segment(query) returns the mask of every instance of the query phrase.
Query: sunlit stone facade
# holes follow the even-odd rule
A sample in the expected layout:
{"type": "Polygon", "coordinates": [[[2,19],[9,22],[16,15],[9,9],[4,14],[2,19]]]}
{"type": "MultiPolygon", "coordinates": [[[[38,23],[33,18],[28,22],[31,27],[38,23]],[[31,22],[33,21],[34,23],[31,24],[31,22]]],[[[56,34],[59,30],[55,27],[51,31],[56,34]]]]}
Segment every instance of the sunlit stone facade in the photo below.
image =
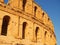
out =
{"type": "Polygon", "coordinates": [[[46,12],[42,10],[42,8],[35,3],[34,0],[9,0],[6,5],[4,2],[4,0],[0,0],[0,45],[56,45],[56,37],[54,33],[54,28],[53,24],[48,15],[46,12]]]}

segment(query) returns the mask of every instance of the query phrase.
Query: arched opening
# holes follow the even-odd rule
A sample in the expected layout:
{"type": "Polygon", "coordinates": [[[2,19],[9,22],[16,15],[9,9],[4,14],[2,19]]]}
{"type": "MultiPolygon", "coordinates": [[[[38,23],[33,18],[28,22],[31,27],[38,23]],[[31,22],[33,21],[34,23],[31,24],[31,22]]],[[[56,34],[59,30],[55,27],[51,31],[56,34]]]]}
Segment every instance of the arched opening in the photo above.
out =
{"type": "Polygon", "coordinates": [[[25,11],[25,7],[27,0],[23,0],[23,11],[25,11]]]}
{"type": "Polygon", "coordinates": [[[48,18],[48,22],[50,19],[51,18],[48,18]]]}
{"type": "Polygon", "coordinates": [[[9,0],[4,0],[4,3],[7,4],[9,0]]]}
{"type": "Polygon", "coordinates": [[[25,39],[25,31],[27,23],[25,22],[23,22],[22,34],[22,39],[25,39]]]}
{"type": "Polygon", "coordinates": [[[3,17],[2,27],[1,34],[2,35],[6,36],[7,34],[7,30],[10,19],[10,17],[6,15],[6,16],[3,17]]]}
{"type": "Polygon", "coordinates": [[[46,30],[44,35],[45,35],[46,38],[47,31],[46,30]]]}
{"type": "Polygon", "coordinates": [[[37,7],[35,5],[34,10],[34,17],[36,17],[36,13],[37,7]]]}
{"type": "Polygon", "coordinates": [[[36,27],[35,33],[36,39],[37,42],[37,35],[39,28],[40,27],[36,27]]]}
{"type": "Polygon", "coordinates": [[[45,14],[45,13],[43,11],[42,16],[43,18],[45,14]]]}

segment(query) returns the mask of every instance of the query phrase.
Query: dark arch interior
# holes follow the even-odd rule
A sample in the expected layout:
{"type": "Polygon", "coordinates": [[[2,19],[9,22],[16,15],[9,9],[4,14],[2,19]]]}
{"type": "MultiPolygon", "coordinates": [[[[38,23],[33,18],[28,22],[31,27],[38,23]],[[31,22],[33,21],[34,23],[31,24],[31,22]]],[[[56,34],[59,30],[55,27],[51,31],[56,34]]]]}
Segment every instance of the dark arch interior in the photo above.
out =
{"type": "Polygon", "coordinates": [[[25,11],[25,7],[27,0],[23,0],[23,11],[25,11]]]}
{"type": "Polygon", "coordinates": [[[42,16],[43,18],[45,14],[45,13],[43,11],[42,16]]]}
{"type": "Polygon", "coordinates": [[[7,33],[7,30],[10,19],[10,17],[9,16],[5,16],[3,17],[2,28],[1,35],[5,35],[6,37],[7,33]]]}
{"type": "Polygon", "coordinates": [[[24,22],[23,21],[23,25],[22,34],[22,39],[26,38],[25,37],[25,32],[26,24],[28,23],[24,22]]]}
{"type": "Polygon", "coordinates": [[[34,10],[34,15],[36,18],[36,13],[37,7],[35,5],[34,10]]]}
{"type": "Polygon", "coordinates": [[[35,5],[34,10],[36,13],[37,8],[35,5]]]}
{"type": "Polygon", "coordinates": [[[37,35],[39,28],[40,27],[36,27],[35,33],[36,39],[37,42],[37,35]]]}
{"type": "Polygon", "coordinates": [[[45,36],[46,38],[47,31],[45,31],[45,36]]]}

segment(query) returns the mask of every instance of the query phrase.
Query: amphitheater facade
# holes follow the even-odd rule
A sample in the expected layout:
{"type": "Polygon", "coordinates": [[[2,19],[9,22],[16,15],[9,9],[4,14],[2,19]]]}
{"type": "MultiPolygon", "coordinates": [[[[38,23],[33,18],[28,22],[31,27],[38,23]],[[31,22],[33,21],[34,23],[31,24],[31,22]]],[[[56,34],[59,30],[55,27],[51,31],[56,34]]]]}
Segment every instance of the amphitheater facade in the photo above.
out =
{"type": "Polygon", "coordinates": [[[56,37],[54,31],[54,27],[52,22],[47,13],[43,10],[42,9],[41,7],[34,2],[34,0],[10,0],[6,3],[5,4],[4,0],[0,0],[0,45],[56,45],[56,37]]]}

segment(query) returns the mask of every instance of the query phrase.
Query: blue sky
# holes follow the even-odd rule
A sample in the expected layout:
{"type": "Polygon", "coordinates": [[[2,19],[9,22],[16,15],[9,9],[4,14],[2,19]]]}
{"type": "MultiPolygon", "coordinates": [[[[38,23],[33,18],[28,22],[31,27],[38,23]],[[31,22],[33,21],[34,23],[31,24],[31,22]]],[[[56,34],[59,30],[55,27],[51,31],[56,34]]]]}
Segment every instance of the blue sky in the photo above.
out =
{"type": "MultiPolygon", "coordinates": [[[[44,11],[46,11],[53,22],[55,30],[55,32],[57,40],[57,45],[60,45],[60,23],[59,25],[60,21],[60,0],[35,0],[36,3],[41,6],[44,11]]],[[[6,3],[8,0],[5,0],[6,3]]]]}
{"type": "Polygon", "coordinates": [[[46,11],[53,22],[55,30],[55,32],[57,40],[57,45],[60,45],[60,0],[35,0],[36,3],[41,6],[44,11],[46,11]]]}

